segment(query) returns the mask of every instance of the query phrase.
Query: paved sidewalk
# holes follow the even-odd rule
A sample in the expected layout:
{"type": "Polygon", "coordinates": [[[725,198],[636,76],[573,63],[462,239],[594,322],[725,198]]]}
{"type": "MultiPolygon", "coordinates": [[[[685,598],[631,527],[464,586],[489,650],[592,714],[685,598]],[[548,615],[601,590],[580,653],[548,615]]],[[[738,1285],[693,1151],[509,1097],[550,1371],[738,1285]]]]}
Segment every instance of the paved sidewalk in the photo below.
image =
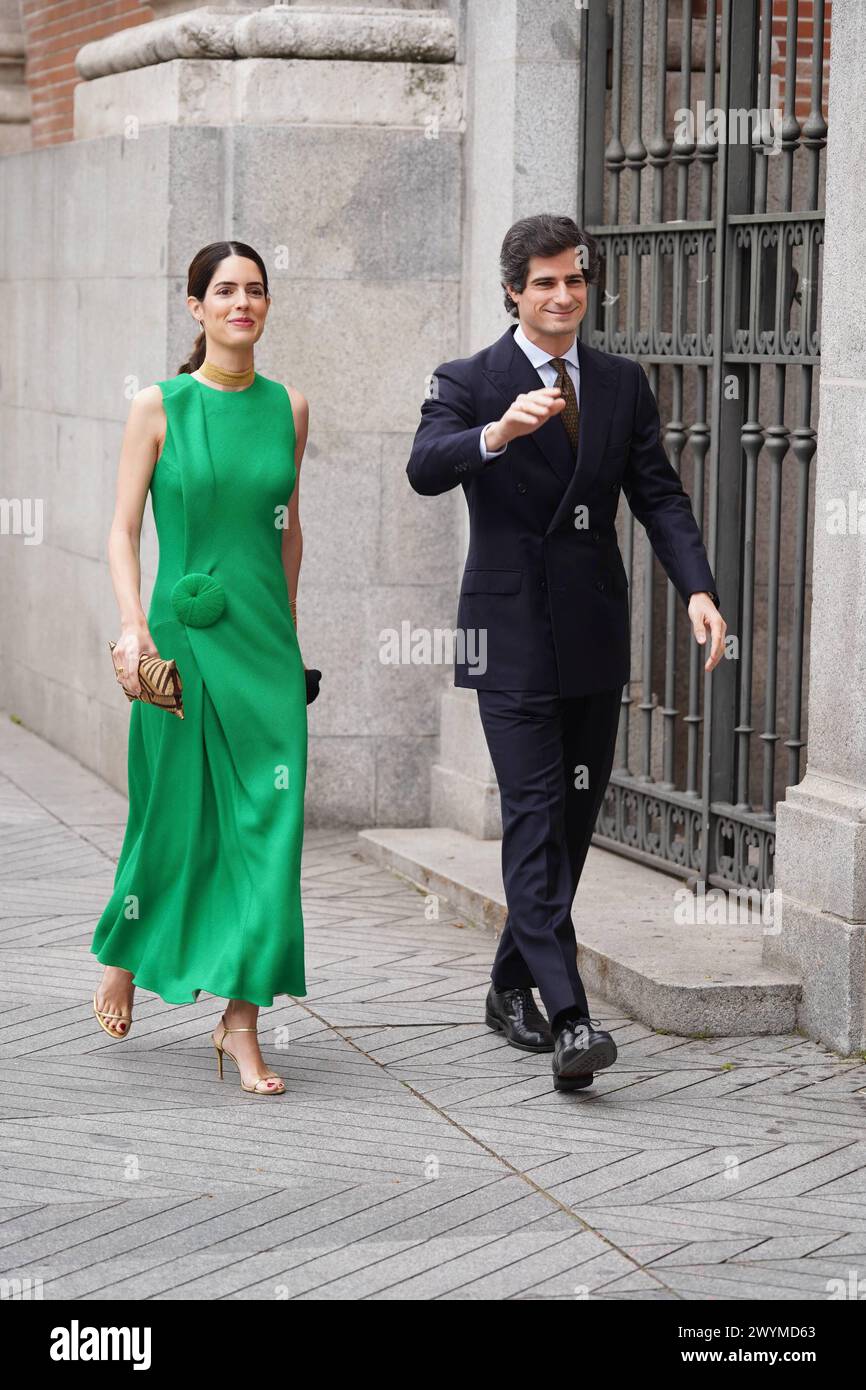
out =
{"type": "Polygon", "coordinates": [[[87,771],[2,715],[0,719],[0,1166],[0,1267],[6,1279],[37,1280],[44,1299],[736,1299],[827,1299],[829,1280],[848,1282],[866,1261],[866,1067],[794,1035],[703,1040],[659,1034],[590,999],[594,1012],[616,1036],[620,1060],[586,1093],[559,1096],[551,1087],[549,1059],[511,1050],[480,1021],[494,939],[441,907],[439,921],[425,920],[425,898],[386,871],[359,859],[354,832],[308,832],[304,865],[309,995],[263,1013],[266,1054],[287,1078],[288,1094],[272,1101],[242,1094],[231,1066],[219,1084],[208,1036],[222,1005],[208,996],[195,1006],[167,1006],[154,995],[139,995],[130,1040],[114,1043],[96,1025],[89,1002],[100,969],[87,950],[94,922],[108,897],[125,821],[125,801],[87,771]]]}

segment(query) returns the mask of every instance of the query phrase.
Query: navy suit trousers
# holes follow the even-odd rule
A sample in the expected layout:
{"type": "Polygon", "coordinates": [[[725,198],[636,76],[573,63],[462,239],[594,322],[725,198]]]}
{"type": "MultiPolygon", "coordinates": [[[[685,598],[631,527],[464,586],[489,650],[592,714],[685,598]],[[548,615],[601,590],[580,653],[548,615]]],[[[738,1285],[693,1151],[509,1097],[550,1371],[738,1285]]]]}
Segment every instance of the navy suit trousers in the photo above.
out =
{"type": "Polygon", "coordinates": [[[499,786],[503,822],[502,869],[508,913],[490,974],[496,989],[537,986],[551,1024],[562,1011],[588,1016],[587,997],[578,971],[572,905],[613,763],[623,688],[570,697],[532,691],[478,690],[479,713],[499,786]]]}

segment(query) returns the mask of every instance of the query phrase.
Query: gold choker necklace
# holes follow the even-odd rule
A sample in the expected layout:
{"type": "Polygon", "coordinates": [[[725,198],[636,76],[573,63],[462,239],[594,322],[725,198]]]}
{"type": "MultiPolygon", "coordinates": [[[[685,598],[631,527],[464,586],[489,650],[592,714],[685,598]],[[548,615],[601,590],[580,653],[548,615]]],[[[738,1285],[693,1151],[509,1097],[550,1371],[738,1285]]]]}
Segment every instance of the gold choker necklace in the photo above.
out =
{"type": "Polygon", "coordinates": [[[255,370],[252,365],[247,369],[239,372],[227,371],[205,360],[199,369],[202,376],[221,385],[238,388],[251,386],[255,378],[255,370]]]}

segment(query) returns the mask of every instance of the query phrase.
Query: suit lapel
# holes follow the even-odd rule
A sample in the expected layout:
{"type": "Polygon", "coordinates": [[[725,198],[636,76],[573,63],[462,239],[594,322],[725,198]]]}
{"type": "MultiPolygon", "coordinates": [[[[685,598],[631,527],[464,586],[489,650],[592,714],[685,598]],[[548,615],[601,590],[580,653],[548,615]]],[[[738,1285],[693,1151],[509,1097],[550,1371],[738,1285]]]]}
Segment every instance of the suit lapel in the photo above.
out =
{"type": "MultiPolygon", "coordinates": [[[[514,341],[514,329],[510,327],[494,347],[498,350],[490,355],[495,364],[484,369],[484,374],[502,395],[507,404],[512,404],[517,395],[537,390],[545,385],[540,375],[514,341]]],[[[538,450],[564,486],[571,480],[575,466],[573,453],[562,421],[555,417],[528,437],[538,450]]]]}

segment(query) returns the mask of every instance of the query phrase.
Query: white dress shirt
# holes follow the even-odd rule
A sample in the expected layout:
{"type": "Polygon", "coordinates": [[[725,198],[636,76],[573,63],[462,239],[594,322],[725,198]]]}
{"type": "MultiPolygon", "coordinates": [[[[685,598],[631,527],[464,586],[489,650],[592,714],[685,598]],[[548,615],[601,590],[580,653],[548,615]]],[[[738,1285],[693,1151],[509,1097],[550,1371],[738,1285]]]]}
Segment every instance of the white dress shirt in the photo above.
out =
{"type": "MultiPolygon", "coordinates": [[[[552,355],[528,339],[519,323],[513,337],[515,344],[520,347],[541,377],[543,385],[549,387],[556,386],[558,378],[557,368],[552,365],[552,355]]],[[[575,337],[570,347],[562,356],[566,363],[566,368],[574,386],[578,407],[580,403],[580,379],[579,362],[575,337]]],[[[487,425],[480,435],[480,450],[483,460],[499,457],[507,449],[507,444],[497,451],[487,450],[485,443],[487,425]]]]}

